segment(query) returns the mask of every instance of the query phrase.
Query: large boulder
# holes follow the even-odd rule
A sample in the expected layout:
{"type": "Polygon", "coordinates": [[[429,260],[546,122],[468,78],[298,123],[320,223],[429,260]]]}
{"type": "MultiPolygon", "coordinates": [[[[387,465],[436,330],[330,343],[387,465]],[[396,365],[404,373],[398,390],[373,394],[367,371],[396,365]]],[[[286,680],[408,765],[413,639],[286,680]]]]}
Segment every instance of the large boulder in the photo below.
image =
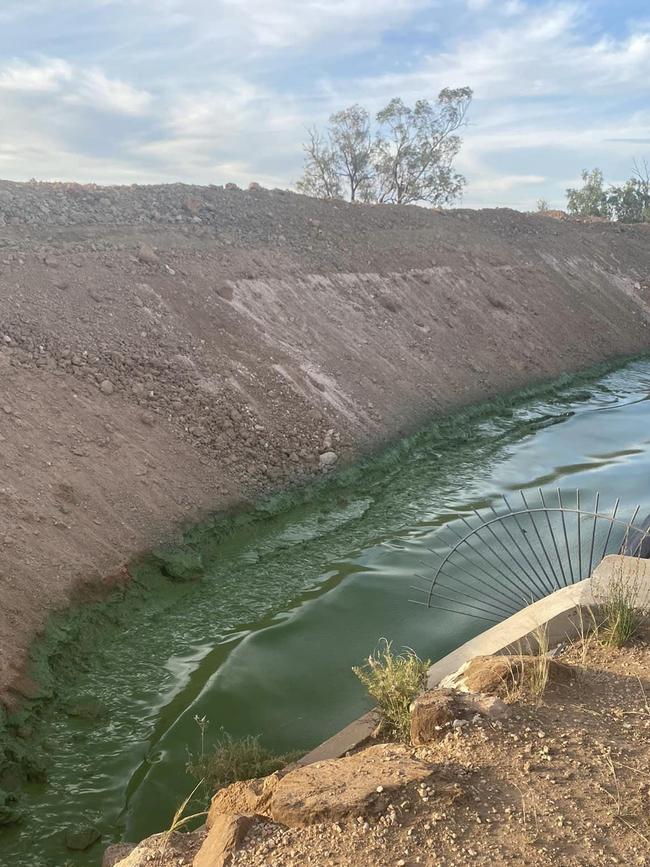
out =
{"type": "Polygon", "coordinates": [[[95,825],[88,823],[84,823],[69,828],[65,831],[64,840],[67,848],[74,851],[84,851],[88,849],[101,838],[101,833],[95,825]]]}
{"type": "MultiPolygon", "coordinates": [[[[478,656],[470,660],[455,672],[442,680],[439,687],[455,689],[464,692],[491,695],[503,695],[516,686],[526,681],[535,667],[540,665],[540,658],[532,655],[514,655],[478,656]]],[[[574,679],[576,675],[575,668],[559,661],[549,658],[544,661],[548,668],[548,682],[568,682],[574,679]]]]}
{"type": "Polygon", "coordinates": [[[451,689],[436,689],[428,692],[418,697],[411,706],[410,732],[411,742],[416,745],[425,744],[435,740],[441,737],[445,729],[458,715],[458,693],[451,689]]]}
{"type": "Polygon", "coordinates": [[[409,750],[404,746],[383,744],[371,747],[348,757],[323,761],[300,767],[286,774],[275,784],[271,797],[268,813],[274,821],[290,826],[304,826],[321,821],[334,822],[349,816],[358,816],[373,811],[378,800],[384,801],[393,792],[413,783],[428,780],[434,772],[435,765],[412,757],[409,750]]]}

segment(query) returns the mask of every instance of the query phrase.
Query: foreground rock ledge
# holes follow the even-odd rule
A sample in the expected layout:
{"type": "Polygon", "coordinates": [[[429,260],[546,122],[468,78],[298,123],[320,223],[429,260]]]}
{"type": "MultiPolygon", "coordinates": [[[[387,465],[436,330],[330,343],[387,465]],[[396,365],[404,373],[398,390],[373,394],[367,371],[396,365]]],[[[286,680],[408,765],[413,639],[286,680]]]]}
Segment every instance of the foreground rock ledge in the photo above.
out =
{"type": "Polygon", "coordinates": [[[322,821],[336,821],[351,815],[359,815],[372,811],[378,801],[384,801],[391,792],[412,783],[427,781],[436,769],[433,764],[413,758],[407,748],[397,745],[377,745],[346,758],[319,762],[296,769],[280,779],[274,789],[269,806],[269,815],[275,821],[288,826],[303,826],[322,821]]]}
{"type": "Polygon", "coordinates": [[[410,748],[392,743],[373,746],[351,756],[318,762],[271,775],[266,778],[237,782],[219,791],[213,798],[206,822],[207,836],[204,828],[192,834],[173,834],[165,849],[165,835],[156,835],[143,841],[123,860],[117,862],[114,867],[144,867],[157,857],[165,859],[162,863],[172,863],[170,847],[186,845],[184,857],[193,857],[193,867],[225,867],[245,837],[253,817],[258,815],[289,827],[304,827],[320,822],[336,822],[349,817],[381,813],[388,805],[391,795],[411,784],[419,784],[429,780],[436,770],[436,765],[413,757],[410,748]]]}
{"type": "Polygon", "coordinates": [[[373,810],[376,803],[383,800],[394,790],[409,784],[426,780],[434,773],[435,765],[413,758],[409,749],[400,745],[382,743],[347,757],[322,761],[294,769],[285,774],[274,774],[264,779],[235,783],[217,793],[213,799],[206,824],[209,829],[222,813],[260,814],[287,826],[303,826],[322,821],[336,821],[350,815],[359,815],[373,810]]]}

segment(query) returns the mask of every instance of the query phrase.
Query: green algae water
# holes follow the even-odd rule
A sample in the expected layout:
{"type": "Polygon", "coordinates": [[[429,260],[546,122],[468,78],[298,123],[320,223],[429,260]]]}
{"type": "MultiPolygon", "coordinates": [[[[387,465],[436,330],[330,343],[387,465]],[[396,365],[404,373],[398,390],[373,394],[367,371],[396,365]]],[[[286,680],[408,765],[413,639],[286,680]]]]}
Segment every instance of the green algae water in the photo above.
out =
{"type": "Polygon", "coordinates": [[[24,791],[25,821],[0,830],[0,864],[27,867],[100,865],[104,846],[120,840],[135,841],[167,827],[176,808],[195,786],[185,771],[188,751],[198,751],[201,736],[195,718],[207,717],[206,749],[223,729],[235,736],[259,734],[265,744],[279,751],[311,748],[368,708],[369,702],[351,672],[383,636],[436,660],[484,628],[479,620],[410,604],[413,575],[435,565],[428,548],[439,526],[520,488],[580,487],[588,500],[597,491],[650,512],[650,361],[641,361],[591,381],[562,385],[442,420],[383,454],[308,489],[270,499],[245,515],[215,521],[188,534],[188,540],[202,555],[207,574],[200,582],[183,584],[160,580],[146,563],[136,570],[134,586],[105,603],[85,608],[55,621],[37,656],[45,695],[41,722],[25,742],[44,753],[48,782],[30,782],[24,791]],[[82,853],[66,848],[66,830],[94,826],[102,838],[82,853]]]}

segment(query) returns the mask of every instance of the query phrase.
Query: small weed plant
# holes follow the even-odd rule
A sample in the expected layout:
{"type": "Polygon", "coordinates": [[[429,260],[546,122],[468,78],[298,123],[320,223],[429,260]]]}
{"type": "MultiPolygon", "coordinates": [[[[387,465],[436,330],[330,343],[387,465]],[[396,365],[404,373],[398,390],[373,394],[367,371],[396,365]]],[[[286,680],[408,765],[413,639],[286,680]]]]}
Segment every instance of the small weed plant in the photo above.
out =
{"type": "Polygon", "coordinates": [[[413,650],[405,647],[399,655],[393,652],[391,642],[382,639],[374,653],[369,656],[365,666],[354,667],[353,671],[378,705],[383,725],[393,737],[401,741],[408,742],[410,733],[410,704],[422,690],[426,682],[427,671],[431,663],[427,660],[421,660],[413,650]]]}
{"type": "Polygon", "coordinates": [[[301,756],[300,752],[277,754],[262,746],[259,736],[249,736],[241,738],[235,738],[223,731],[219,738],[209,751],[204,750],[203,742],[200,755],[189,755],[187,765],[188,772],[197,779],[201,780],[209,797],[221,788],[237,781],[263,777],[283,768],[301,756]]]}

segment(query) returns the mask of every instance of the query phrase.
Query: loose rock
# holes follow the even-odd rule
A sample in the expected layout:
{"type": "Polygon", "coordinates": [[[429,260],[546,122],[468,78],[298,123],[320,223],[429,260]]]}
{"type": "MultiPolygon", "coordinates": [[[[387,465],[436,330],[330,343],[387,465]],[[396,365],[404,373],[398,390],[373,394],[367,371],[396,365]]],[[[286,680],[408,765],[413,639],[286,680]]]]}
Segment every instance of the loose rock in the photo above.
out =
{"type": "Polygon", "coordinates": [[[326,469],[330,468],[336,464],[338,460],[338,455],[333,451],[327,451],[319,456],[319,463],[321,468],[326,469]]]}
{"type": "Polygon", "coordinates": [[[139,261],[145,264],[154,265],[159,263],[160,259],[152,247],[143,243],[139,247],[137,253],[137,257],[139,261]]]}
{"type": "Polygon", "coordinates": [[[251,816],[231,814],[223,814],[216,817],[207,836],[193,862],[193,867],[225,867],[245,837],[251,823],[251,816]]]}

